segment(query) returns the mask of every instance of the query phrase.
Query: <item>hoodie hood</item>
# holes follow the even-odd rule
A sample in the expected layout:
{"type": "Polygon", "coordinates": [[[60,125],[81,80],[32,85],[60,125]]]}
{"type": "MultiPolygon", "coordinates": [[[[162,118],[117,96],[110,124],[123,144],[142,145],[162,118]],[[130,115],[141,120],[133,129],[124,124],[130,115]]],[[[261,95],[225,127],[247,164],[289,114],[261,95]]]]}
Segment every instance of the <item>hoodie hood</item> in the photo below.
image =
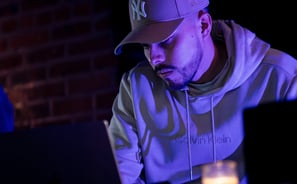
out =
{"type": "Polygon", "coordinates": [[[226,65],[220,75],[212,81],[208,83],[204,84],[190,84],[190,95],[198,95],[207,96],[216,94],[220,95],[225,93],[236,88],[246,81],[249,77],[256,69],[262,61],[266,54],[270,48],[270,45],[257,37],[254,33],[247,29],[239,25],[232,20],[214,20],[213,23],[212,35],[213,39],[217,40],[224,39],[226,44],[227,54],[228,58],[227,59],[226,65]],[[205,94],[203,88],[208,88],[205,94]],[[208,86],[213,87],[210,91],[208,86]]]}

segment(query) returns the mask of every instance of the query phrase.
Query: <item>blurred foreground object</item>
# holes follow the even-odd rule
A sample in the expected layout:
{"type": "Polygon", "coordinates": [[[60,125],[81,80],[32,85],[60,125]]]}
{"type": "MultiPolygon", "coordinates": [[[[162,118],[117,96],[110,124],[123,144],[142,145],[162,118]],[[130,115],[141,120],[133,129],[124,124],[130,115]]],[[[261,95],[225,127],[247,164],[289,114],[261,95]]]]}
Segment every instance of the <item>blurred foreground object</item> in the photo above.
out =
{"type": "Polygon", "coordinates": [[[237,171],[237,164],[235,161],[227,160],[223,160],[213,163],[207,164],[202,167],[202,184],[238,184],[239,182],[237,171]]]}
{"type": "Polygon", "coordinates": [[[10,132],[14,130],[14,109],[12,104],[8,98],[8,97],[4,90],[2,86],[0,86],[0,133],[6,132],[10,132]]]}

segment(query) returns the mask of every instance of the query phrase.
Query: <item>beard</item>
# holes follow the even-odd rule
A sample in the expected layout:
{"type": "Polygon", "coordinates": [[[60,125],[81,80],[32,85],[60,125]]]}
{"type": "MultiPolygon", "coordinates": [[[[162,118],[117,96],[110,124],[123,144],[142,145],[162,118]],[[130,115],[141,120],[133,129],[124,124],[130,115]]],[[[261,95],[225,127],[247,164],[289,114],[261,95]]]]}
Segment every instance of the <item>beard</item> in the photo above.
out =
{"type": "Polygon", "coordinates": [[[173,70],[173,74],[170,76],[166,78],[163,78],[161,77],[166,83],[171,90],[181,90],[185,88],[190,82],[193,82],[193,79],[197,73],[201,62],[202,55],[201,51],[199,55],[195,55],[188,64],[181,68],[173,66],[167,66],[167,67],[172,69],[173,70]]]}

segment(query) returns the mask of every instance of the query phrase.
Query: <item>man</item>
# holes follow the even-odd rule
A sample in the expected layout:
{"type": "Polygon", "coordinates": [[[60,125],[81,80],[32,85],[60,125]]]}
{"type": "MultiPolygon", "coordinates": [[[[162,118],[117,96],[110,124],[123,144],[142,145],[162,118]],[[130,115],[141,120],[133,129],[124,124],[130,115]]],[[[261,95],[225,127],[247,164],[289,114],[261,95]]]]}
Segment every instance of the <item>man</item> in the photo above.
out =
{"type": "Polygon", "coordinates": [[[293,100],[297,95],[297,61],[289,55],[281,51],[271,48],[269,44],[260,39],[252,32],[231,20],[212,20],[211,15],[207,12],[208,0],[129,0],[129,10],[132,30],[115,49],[115,54],[120,54],[123,46],[130,44],[142,44],[147,61],[141,62],[128,72],[123,75],[118,94],[112,107],[113,113],[109,128],[115,148],[120,172],[124,183],[180,183],[201,182],[201,165],[222,160],[235,160],[238,166],[238,173],[241,183],[246,183],[242,145],[244,136],[242,114],[244,108],[272,101],[293,100]]]}

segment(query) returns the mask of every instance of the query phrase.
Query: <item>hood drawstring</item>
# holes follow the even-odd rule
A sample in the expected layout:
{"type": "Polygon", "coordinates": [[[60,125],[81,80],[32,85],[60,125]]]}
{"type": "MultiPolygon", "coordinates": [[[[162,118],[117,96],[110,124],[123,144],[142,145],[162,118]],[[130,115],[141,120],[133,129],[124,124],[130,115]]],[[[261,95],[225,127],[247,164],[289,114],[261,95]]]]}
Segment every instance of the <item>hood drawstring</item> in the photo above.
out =
{"type": "Polygon", "coordinates": [[[192,162],[191,145],[191,134],[190,119],[189,104],[189,100],[188,93],[187,89],[183,90],[185,91],[186,103],[186,117],[187,129],[186,133],[187,131],[187,138],[188,142],[187,140],[188,146],[188,160],[190,175],[190,179],[192,182],[193,178],[193,171],[192,162]]]}
{"type": "Polygon", "coordinates": [[[213,161],[216,162],[217,162],[216,153],[216,134],[215,127],[214,118],[213,103],[213,97],[211,97],[210,102],[211,119],[212,133],[212,137],[213,153],[213,161]]]}
{"type": "MultiPolygon", "coordinates": [[[[187,131],[187,136],[188,156],[188,160],[190,175],[190,179],[192,182],[193,178],[193,169],[192,162],[191,143],[191,131],[190,115],[189,100],[188,89],[184,89],[185,94],[186,110],[186,115],[187,131]]],[[[216,162],[217,162],[216,153],[216,136],[214,119],[213,102],[213,97],[211,97],[210,100],[210,108],[211,118],[212,136],[212,142],[213,148],[212,152],[213,156],[213,161],[216,162]]]]}

